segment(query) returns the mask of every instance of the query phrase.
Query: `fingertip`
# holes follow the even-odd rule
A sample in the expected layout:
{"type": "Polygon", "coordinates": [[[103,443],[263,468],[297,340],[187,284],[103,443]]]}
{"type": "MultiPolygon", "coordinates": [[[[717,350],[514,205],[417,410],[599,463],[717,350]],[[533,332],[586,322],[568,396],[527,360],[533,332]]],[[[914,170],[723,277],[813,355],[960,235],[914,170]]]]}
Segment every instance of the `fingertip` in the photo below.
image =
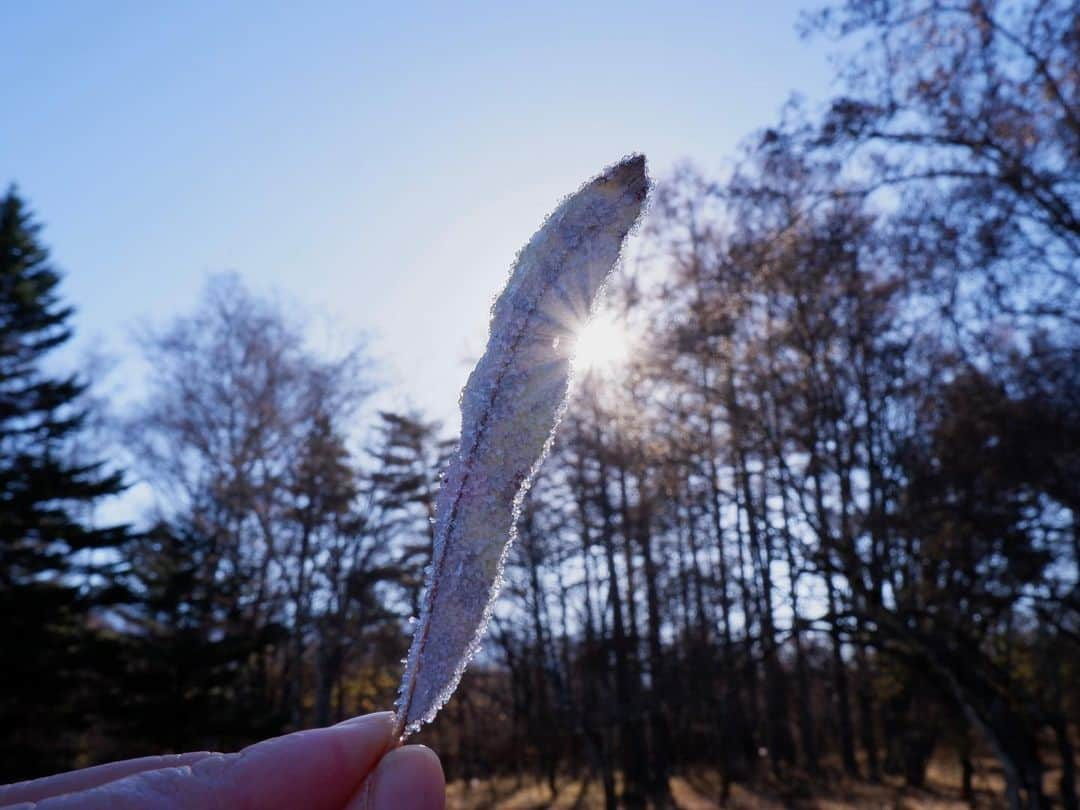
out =
{"type": "Polygon", "coordinates": [[[412,810],[443,810],[445,803],[445,781],[439,757],[430,749],[421,745],[409,745],[389,752],[384,756],[366,782],[363,788],[348,806],[348,810],[398,810],[403,807],[412,810]]]}
{"type": "Polygon", "coordinates": [[[349,719],[327,730],[343,742],[341,746],[345,752],[346,766],[364,777],[374,769],[382,756],[397,745],[397,741],[393,738],[394,716],[392,712],[382,712],[349,719]]]}
{"type": "Polygon", "coordinates": [[[194,772],[201,781],[212,787],[215,796],[220,796],[226,806],[284,807],[339,808],[353,795],[387,750],[393,747],[393,713],[383,712],[355,718],[332,727],[299,732],[259,743],[232,757],[225,757],[214,763],[211,757],[195,765],[194,772]]]}

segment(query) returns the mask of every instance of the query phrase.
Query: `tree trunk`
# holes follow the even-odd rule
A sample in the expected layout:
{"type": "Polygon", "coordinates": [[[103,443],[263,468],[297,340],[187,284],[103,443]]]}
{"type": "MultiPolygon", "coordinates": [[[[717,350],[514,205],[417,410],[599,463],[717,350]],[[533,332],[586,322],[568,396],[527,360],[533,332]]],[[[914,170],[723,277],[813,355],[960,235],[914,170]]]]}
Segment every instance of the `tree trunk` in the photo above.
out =
{"type": "Polygon", "coordinates": [[[608,492],[607,468],[601,463],[597,484],[597,496],[600,502],[602,519],[601,536],[607,565],[609,598],[612,616],[612,640],[615,658],[615,686],[617,721],[619,729],[620,758],[624,783],[622,799],[625,805],[632,810],[645,807],[645,794],[642,783],[647,777],[647,764],[643,742],[643,736],[636,698],[632,657],[623,616],[623,604],[617,567],[612,509],[608,492]]]}
{"type": "Polygon", "coordinates": [[[646,594],[648,642],[651,682],[651,698],[649,708],[651,766],[649,784],[649,793],[653,807],[659,810],[664,810],[670,806],[671,800],[669,781],[670,732],[668,727],[666,698],[668,683],[660,635],[661,621],[657,580],[658,574],[654,557],[651,527],[651,512],[645,491],[645,481],[639,476],[638,537],[644,563],[646,594]]]}
{"type": "Polygon", "coordinates": [[[821,484],[821,475],[816,458],[812,456],[813,484],[819,536],[824,565],[824,578],[826,586],[827,608],[830,618],[829,632],[831,643],[833,678],[836,695],[842,759],[845,771],[849,776],[858,777],[858,769],[854,752],[853,731],[846,666],[842,655],[842,642],[839,623],[839,606],[832,571],[832,543],[821,484]]]}

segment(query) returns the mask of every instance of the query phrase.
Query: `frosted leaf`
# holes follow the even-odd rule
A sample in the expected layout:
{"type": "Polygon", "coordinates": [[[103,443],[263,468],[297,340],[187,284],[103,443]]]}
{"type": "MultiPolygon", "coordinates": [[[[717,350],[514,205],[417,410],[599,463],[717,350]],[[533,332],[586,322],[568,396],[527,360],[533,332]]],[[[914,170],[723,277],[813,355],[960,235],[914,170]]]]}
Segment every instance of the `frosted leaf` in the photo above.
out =
{"type": "Polygon", "coordinates": [[[427,572],[427,588],[407,661],[397,704],[397,735],[408,734],[431,720],[452,694],[481,639],[501,584],[504,559],[513,537],[520,502],[548,448],[566,398],[571,368],[568,348],[590,312],[597,294],[619,257],[623,241],[638,219],[649,187],[644,156],[634,154],[611,167],[562,202],[519,254],[505,288],[493,306],[487,347],[461,394],[462,430],[458,448],[445,473],[437,500],[433,561],[427,572]]]}

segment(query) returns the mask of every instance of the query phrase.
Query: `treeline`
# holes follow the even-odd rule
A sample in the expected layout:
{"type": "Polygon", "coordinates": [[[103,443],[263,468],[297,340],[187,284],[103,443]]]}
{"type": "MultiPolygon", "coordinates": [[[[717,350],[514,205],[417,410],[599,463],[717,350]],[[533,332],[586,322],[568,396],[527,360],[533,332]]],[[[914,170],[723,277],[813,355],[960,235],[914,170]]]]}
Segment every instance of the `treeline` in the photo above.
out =
{"type": "MultiPolygon", "coordinates": [[[[954,758],[971,801],[979,758],[997,762],[1011,807],[1077,807],[1074,746],[1080,701],[1080,10],[1062,2],[941,4],[937,2],[848,2],[805,20],[809,31],[858,44],[841,76],[846,91],[820,116],[791,104],[780,124],[752,138],[731,176],[715,181],[685,167],[659,184],[639,246],[607,296],[632,345],[626,366],[582,371],[555,447],[525,503],[503,597],[484,652],[426,738],[438,749],[451,778],[538,777],[554,790],[567,775],[600,786],[608,807],[671,807],[670,777],[694,772],[716,774],[721,799],[737,784],[771,778],[793,786],[845,775],[923,783],[931,757],[954,758]]],[[[94,440],[84,382],[49,374],[45,359],[71,335],[55,272],[20,196],[10,191],[0,210],[0,781],[161,750],[237,747],[259,737],[390,706],[430,551],[433,501],[448,446],[439,427],[418,414],[372,413],[369,358],[362,347],[330,357],[307,346],[302,325],[231,277],[213,279],[195,312],[141,336],[146,393],[108,428],[150,506],[140,526],[103,526],[93,508],[125,485],[94,440]]]]}
{"type": "Polygon", "coordinates": [[[195,312],[140,336],[144,395],[123,413],[101,420],[76,377],[50,378],[42,356],[68,339],[68,310],[56,299],[57,278],[21,198],[12,190],[3,200],[0,235],[3,293],[3,500],[0,584],[4,687],[0,702],[5,730],[0,745],[0,780],[18,779],[114,758],[168,750],[233,749],[260,738],[388,707],[395,696],[397,659],[405,652],[404,619],[418,598],[430,547],[430,515],[445,443],[437,438],[437,426],[412,415],[380,412],[357,424],[371,389],[364,353],[357,349],[329,359],[307,348],[300,328],[272,301],[251,294],[233,275],[213,278],[195,312]],[[125,477],[92,455],[105,449],[130,462],[126,480],[140,487],[130,503],[148,503],[138,526],[98,526],[97,506],[125,489],[125,477]]]}
{"type": "Polygon", "coordinates": [[[849,3],[806,20],[810,30],[853,38],[861,45],[845,73],[847,92],[817,118],[793,103],[781,124],[752,138],[737,169],[721,183],[684,168],[659,188],[639,259],[626,267],[609,303],[627,324],[632,362],[619,372],[583,374],[554,450],[526,504],[508,583],[511,602],[492,629],[495,666],[474,676],[431,734],[445,757],[468,777],[523,768],[555,789],[565,771],[602,785],[607,807],[671,807],[671,775],[716,772],[722,799],[735,783],[768,779],[786,803],[808,784],[852,777],[923,785],[932,756],[957,766],[963,795],[974,804],[977,763],[993,761],[1010,807],[1077,807],[1075,744],[1080,707],[1080,101],[1080,10],[1064,3],[849,3]]]}

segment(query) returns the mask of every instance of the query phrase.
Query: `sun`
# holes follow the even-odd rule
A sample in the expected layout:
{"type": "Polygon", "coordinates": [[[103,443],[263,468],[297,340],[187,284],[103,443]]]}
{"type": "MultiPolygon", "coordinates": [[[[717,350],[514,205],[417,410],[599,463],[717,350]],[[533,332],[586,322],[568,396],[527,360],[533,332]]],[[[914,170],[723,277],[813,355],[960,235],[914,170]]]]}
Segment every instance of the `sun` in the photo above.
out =
{"type": "Polygon", "coordinates": [[[616,372],[625,367],[629,359],[629,337],[624,326],[608,312],[598,312],[582,328],[575,340],[573,363],[575,371],[579,373],[594,372],[607,376],[616,372]]]}

